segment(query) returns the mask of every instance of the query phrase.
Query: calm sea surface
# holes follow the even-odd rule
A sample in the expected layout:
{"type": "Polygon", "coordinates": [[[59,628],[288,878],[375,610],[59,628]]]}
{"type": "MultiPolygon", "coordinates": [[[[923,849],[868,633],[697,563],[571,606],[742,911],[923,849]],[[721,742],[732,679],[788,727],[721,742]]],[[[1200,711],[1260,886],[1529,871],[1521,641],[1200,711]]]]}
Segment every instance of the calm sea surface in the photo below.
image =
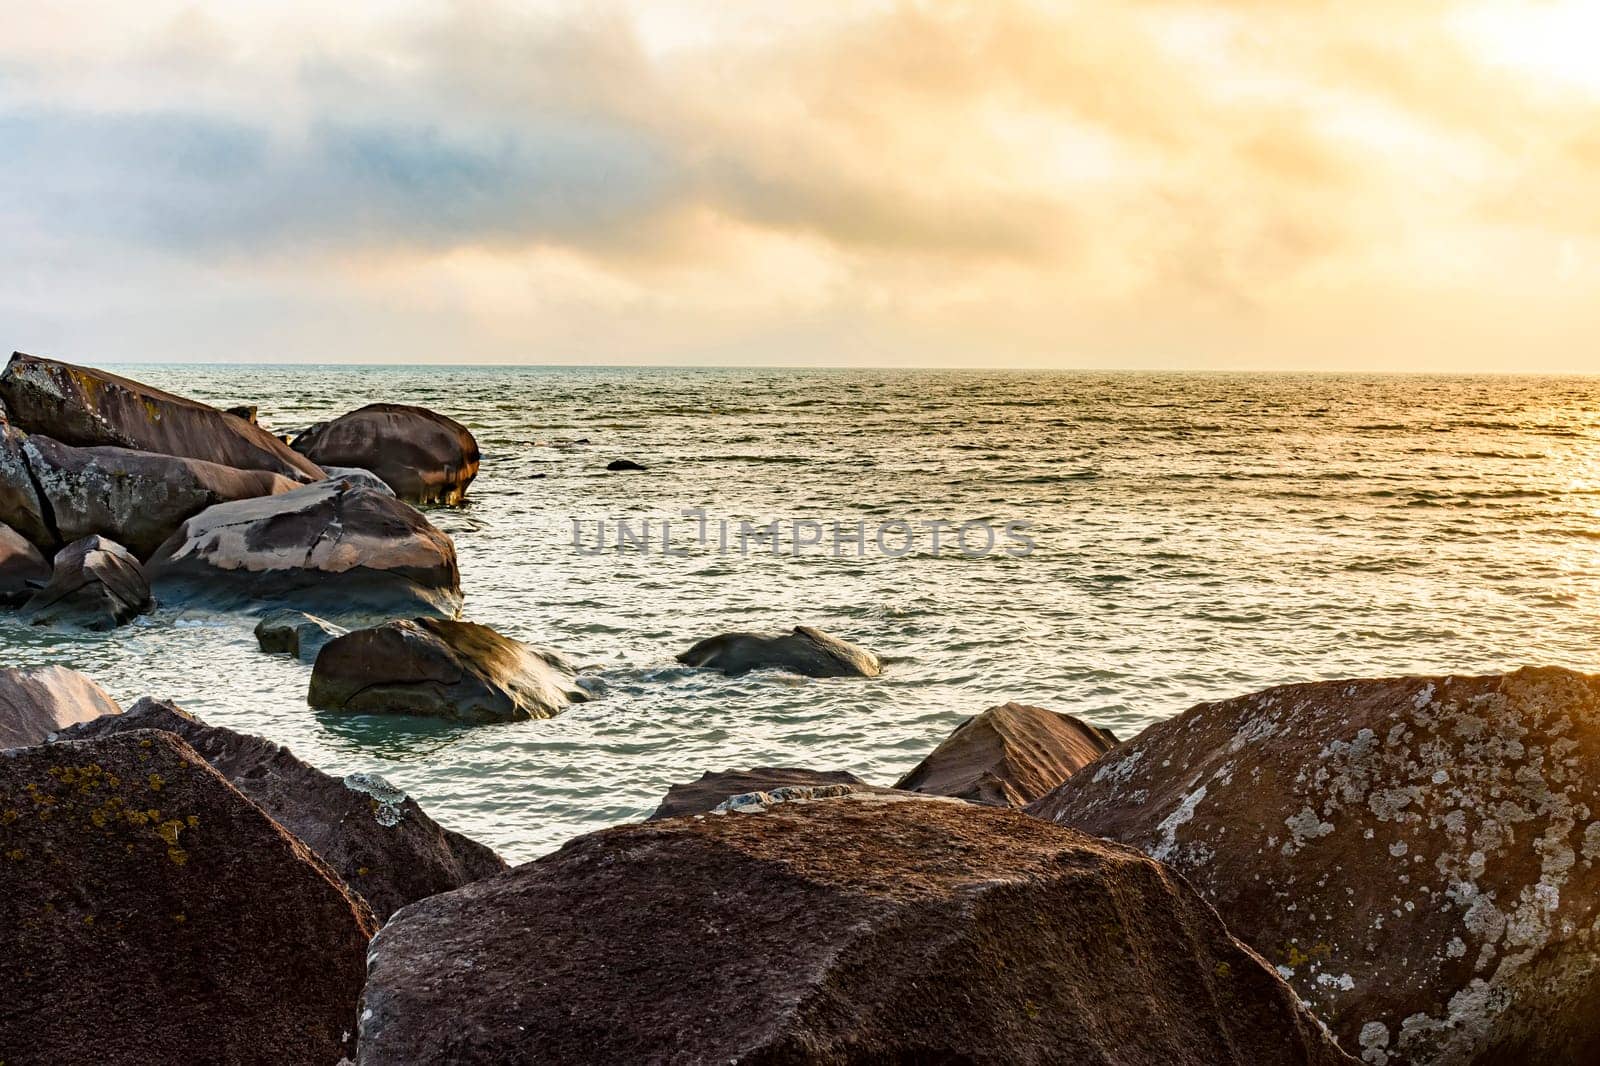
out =
{"type": "Polygon", "coordinates": [[[1197,702],[1287,681],[1404,672],[1496,671],[1530,663],[1600,669],[1600,379],[857,371],[143,366],[122,372],[217,404],[257,403],[266,426],[284,432],[376,400],[428,405],[469,425],[486,455],[466,509],[429,511],[458,545],[468,618],[567,653],[585,667],[602,696],[553,720],[471,728],[314,712],[304,702],[310,667],[257,651],[249,619],[156,614],[109,635],[61,635],[0,622],[0,649],[7,664],[61,663],[89,672],[124,702],[146,694],[172,698],[214,723],[271,737],[329,772],[376,771],[408,790],[438,819],[522,861],[589,829],[645,816],[668,785],[711,769],[773,763],[849,769],[872,781],[893,782],[968,714],[1013,699],[1081,715],[1126,737],[1197,702]],[[596,520],[656,518],[703,506],[710,520],[861,522],[1027,521],[1037,546],[1029,557],[934,555],[926,537],[905,557],[810,550],[800,556],[698,546],[680,517],[671,544],[689,554],[574,550],[572,519],[593,549],[596,520]],[[812,623],[878,651],[887,664],[881,680],[807,680],[768,672],[733,680],[677,667],[672,657],[699,638],[729,629],[783,629],[812,623]],[[616,457],[644,462],[648,473],[605,473],[616,457]]]}

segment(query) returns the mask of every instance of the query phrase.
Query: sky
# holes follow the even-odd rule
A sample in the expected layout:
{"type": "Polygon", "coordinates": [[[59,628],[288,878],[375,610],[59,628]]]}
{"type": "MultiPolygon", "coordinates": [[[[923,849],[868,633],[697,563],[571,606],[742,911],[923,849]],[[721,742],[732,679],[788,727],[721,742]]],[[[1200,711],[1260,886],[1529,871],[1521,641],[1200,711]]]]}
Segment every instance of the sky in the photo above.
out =
{"type": "Polygon", "coordinates": [[[490,2],[0,0],[0,345],[80,362],[162,361],[692,364],[1600,372],[1600,0],[1270,0],[917,3],[737,0],[490,2]]]}

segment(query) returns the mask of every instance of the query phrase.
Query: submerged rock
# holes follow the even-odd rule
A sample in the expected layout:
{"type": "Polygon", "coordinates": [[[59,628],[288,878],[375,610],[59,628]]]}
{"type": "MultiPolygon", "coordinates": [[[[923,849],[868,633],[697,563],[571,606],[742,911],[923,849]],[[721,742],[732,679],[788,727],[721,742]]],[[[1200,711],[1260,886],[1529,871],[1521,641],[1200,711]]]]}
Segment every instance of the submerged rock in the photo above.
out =
{"type": "Polygon", "coordinates": [[[61,542],[71,542],[94,534],[111,537],[141,559],[150,556],[185,520],[218,503],[283,493],[297,488],[299,483],[280,475],[259,470],[241,470],[204,461],[113,447],[75,448],[38,434],[27,437],[22,449],[61,542]]]}
{"type": "Polygon", "coordinates": [[[711,812],[733,796],[761,792],[770,793],[777,789],[802,787],[845,787],[853,791],[874,792],[888,791],[869,785],[848,771],[820,771],[802,768],[756,767],[748,770],[707,771],[696,781],[672,785],[661,803],[648,819],[655,820],[711,812]]]}
{"type": "Polygon", "coordinates": [[[50,581],[23,604],[21,617],[35,625],[64,625],[93,630],[110,630],[153,608],[150,589],[137,558],[121,545],[102,536],[91,536],[71,543],[55,554],[50,581]]]}
{"type": "Polygon", "coordinates": [[[614,460],[607,464],[606,470],[612,472],[637,471],[644,471],[646,468],[642,465],[634,461],[625,459],[614,460]]]}
{"type": "Polygon", "coordinates": [[[881,672],[881,662],[871,652],[812,627],[798,626],[788,634],[729,633],[702,640],[676,658],[687,666],[715,669],[733,677],[757,669],[775,668],[811,677],[877,677],[881,672]]]}
{"type": "Polygon", "coordinates": [[[312,707],[348,712],[431,716],[475,723],[551,718],[573,702],[585,701],[589,695],[575,683],[575,670],[560,655],[504,637],[485,625],[419,617],[354,631],[325,644],[313,667],[308,699],[312,707]]]}
{"type": "Polygon", "coordinates": [[[1600,679],[1555,668],[1483,677],[1420,677],[1291,685],[1197,707],[1144,731],[1031,807],[1030,813],[1137,846],[1178,869],[1212,902],[1233,930],[1273,963],[1347,1047],[1379,1065],[1600,1061],[1600,970],[1595,964],[1600,935],[1600,679]]]}
{"type": "Polygon", "coordinates": [[[303,611],[279,610],[269,614],[257,623],[254,632],[262,651],[287,654],[306,662],[313,662],[323,646],[331,640],[346,633],[345,629],[303,611]]]}
{"type": "Polygon", "coordinates": [[[187,520],[146,564],[153,588],[164,604],[227,610],[288,606],[337,621],[431,614],[454,616],[462,603],[454,543],[416,510],[388,495],[341,480],[330,480],[279,495],[216,505],[187,520]]]}
{"type": "Polygon", "coordinates": [[[899,789],[1001,806],[1023,806],[1050,791],[1117,743],[1111,734],[1070,715],[1015,703],[1009,703],[988,709],[962,723],[935,750],[894,786],[899,789]]]}
{"type": "Polygon", "coordinates": [[[380,923],[401,906],[503,871],[507,865],[489,848],[438,825],[407,795],[373,774],[352,774],[340,780],[299,761],[290,750],[265,739],[207,724],[170,702],[146,698],[115,718],[100,718],[62,732],[61,740],[96,738],[132,730],[157,729],[178,735],[217,771],[337,872],[351,891],[367,901],[380,923]]]}
{"type": "Polygon", "coordinates": [[[1350,1063],[1275,975],[1235,940],[1188,886],[1138,853],[1005,811],[942,800],[851,797],[777,804],[763,813],[675,819],[600,831],[502,876],[422,901],[395,916],[374,941],[359,1038],[361,1066],[433,1062],[898,1063],[1036,1064],[1090,1062],[1190,1066],[1350,1063]]]}
{"type": "Polygon", "coordinates": [[[108,715],[121,715],[121,708],[102,687],[84,674],[57,665],[28,668],[0,668],[0,749],[43,743],[52,734],[69,726],[108,715]]]}
{"type": "Polygon", "coordinates": [[[151,1063],[332,1063],[354,1054],[353,1025],[374,918],[321,860],[224,780],[176,735],[151,729],[95,740],[42,745],[0,753],[0,954],[0,1062],[147,1066],[151,1063]]]}
{"type": "Polygon", "coordinates": [[[324,476],[314,463],[300,456],[263,429],[210,406],[102,371],[15,352],[0,378],[0,395],[17,427],[76,447],[107,445],[202,460],[244,470],[264,470],[303,482],[319,480],[324,476]]]}
{"type": "Polygon", "coordinates": [[[465,427],[450,418],[421,407],[379,403],[369,405],[330,421],[313,426],[294,440],[293,448],[321,466],[356,467],[371,471],[391,487],[400,498],[416,503],[460,504],[479,469],[480,457],[477,441],[465,427]]]}
{"type": "Polygon", "coordinates": [[[8,525],[0,523],[0,606],[14,606],[24,601],[48,582],[52,568],[39,549],[8,525]]]}

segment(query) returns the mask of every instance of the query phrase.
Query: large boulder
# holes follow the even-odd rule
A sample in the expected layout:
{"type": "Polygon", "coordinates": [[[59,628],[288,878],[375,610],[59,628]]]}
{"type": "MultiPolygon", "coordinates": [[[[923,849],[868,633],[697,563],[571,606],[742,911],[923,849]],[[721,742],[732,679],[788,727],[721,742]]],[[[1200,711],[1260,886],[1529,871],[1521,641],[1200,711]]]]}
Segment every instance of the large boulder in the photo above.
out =
{"type": "Polygon", "coordinates": [[[588,699],[587,692],[576,684],[574,668],[559,654],[506,638],[487,626],[452,620],[417,618],[356,630],[327,643],[315,659],[307,701],[315,708],[346,712],[430,716],[475,723],[554,718],[571,703],[588,699]]]}
{"type": "Polygon", "coordinates": [[[1050,791],[1117,743],[1111,734],[1070,715],[1015,703],[994,706],[963,722],[933,752],[897,783],[895,788],[1001,806],[1023,806],[1050,791]]]}
{"type": "Polygon", "coordinates": [[[675,819],[599,831],[504,875],[420,902],[397,914],[374,941],[362,1010],[358,1062],[364,1066],[423,1063],[587,1062],[728,1063],[1205,1064],[1351,1064],[1273,972],[1231,936],[1204,901],[1159,865],[1132,851],[1005,811],[935,799],[847,798],[777,804],[761,813],[675,819]]]}
{"type": "Polygon", "coordinates": [[[36,546],[52,550],[60,544],[59,536],[52,526],[48,510],[24,453],[25,434],[10,424],[4,406],[0,404],[0,522],[12,528],[25,539],[36,546]]]}
{"type": "Polygon", "coordinates": [[[733,677],[757,669],[773,668],[812,677],[877,677],[881,672],[881,662],[870,652],[812,627],[798,626],[789,634],[729,633],[702,640],[676,658],[687,666],[714,669],[733,677]]]}
{"type": "Polygon", "coordinates": [[[270,471],[304,483],[322,479],[321,469],[263,429],[210,406],[106,372],[15,352],[0,378],[0,395],[17,427],[75,446],[109,445],[201,460],[241,469],[270,471]]]}
{"type": "Polygon", "coordinates": [[[171,733],[151,730],[86,741],[42,745],[0,753],[0,959],[0,1062],[146,1066],[151,1063],[333,1063],[354,1053],[353,1033],[368,943],[377,922],[328,867],[171,733]]]}
{"type": "Polygon", "coordinates": [[[52,571],[51,565],[38,548],[9,526],[0,522],[0,606],[14,606],[24,601],[47,583],[52,571]]]}
{"type": "Polygon", "coordinates": [[[112,537],[142,559],[152,554],[186,519],[217,503],[283,493],[299,487],[299,482],[263,470],[243,470],[198,460],[114,447],[76,448],[36,434],[23,441],[23,454],[53,520],[56,534],[64,543],[97,534],[112,537]]]}
{"type": "Polygon", "coordinates": [[[460,504],[479,469],[480,453],[476,439],[461,423],[422,407],[381,403],[367,406],[311,428],[294,439],[293,448],[320,466],[357,467],[372,471],[394,490],[401,499],[416,503],[460,504]]]}
{"type": "Polygon", "coordinates": [[[63,731],[60,740],[97,738],[139,729],[157,729],[178,735],[229,782],[326,862],[370,907],[380,922],[404,905],[506,870],[506,864],[490,848],[439,826],[410,797],[375,774],[351,774],[340,780],[299,761],[289,750],[266,739],[207,724],[172,703],[145,698],[134,704],[125,714],[96,719],[63,731]]]}
{"type": "Polygon", "coordinates": [[[49,582],[22,605],[22,618],[35,625],[66,625],[92,630],[110,630],[153,608],[149,585],[137,559],[125,547],[102,536],[91,536],[73,542],[56,553],[49,582]]]}
{"type": "Polygon", "coordinates": [[[648,820],[656,820],[711,812],[733,797],[758,793],[770,794],[777,790],[828,789],[868,792],[883,792],[847,771],[820,771],[802,768],[757,767],[747,770],[708,771],[695,781],[671,785],[666,795],[648,820]]]}
{"type": "Polygon", "coordinates": [[[413,508],[388,495],[341,480],[330,480],[278,495],[215,505],[186,521],[146,564],[153,588],[163,604],[236,611],[288,605],[336,621],[438,614],[453,617],[462,602],[454,543],[413,508]]]}
{"type": "Polygon", "coordinates": [[[289,655],[307,663],[314,662],[322,647],[331,640],[347,632],[344,628],[305,612],[292,610],[276,610],[265,616],[257,623],[254,632],[262,651],[289,655]]]}
{"type": "Polygon", "coordinates": [[[1600,678],[1558,669],[1529,669],[1502,676],[1396,678],[1292,685],[1193,708],[1125,743],[1029,809],[1041,817],[1134,845],[1180,870],[1217,908],[1228,926],[1273,962],[1347,1047],[1376,1065],[1600,1061],[1600,819],[1600,678]]]}
{"type": "Polygon", "coordinates": [[[0,749],[40,744],[58,731],[72,725],[106,716],[120,716],[121,708],[103,688],[82,673],[56,665],[28,668],[0,668],[0,749]]]}

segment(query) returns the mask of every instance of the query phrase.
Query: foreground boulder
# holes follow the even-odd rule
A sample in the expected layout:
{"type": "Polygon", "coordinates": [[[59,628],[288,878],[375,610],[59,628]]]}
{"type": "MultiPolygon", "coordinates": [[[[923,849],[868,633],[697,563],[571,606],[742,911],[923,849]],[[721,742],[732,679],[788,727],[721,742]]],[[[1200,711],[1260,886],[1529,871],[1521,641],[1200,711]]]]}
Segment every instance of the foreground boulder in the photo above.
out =
{"type": "Polygon", "coordinates": [[[22,602],[47,583],[52,571],[51,565],[37,548],[9,526],[0,522],[0,606],[13,606],[22,602]]]}
{"type": "Polygon", "coordinates": [[[1595,966],[1600,883],[1600,678],[1557,669],[1531,669],[1501,676],[1408,678],[1291,685],[1198,707],[1143,732],[1030,808],[1037,815],[1135,845],[1177,868],[1214,903],[1228,926],[1270,959],[1348,1048],[1377,1063],[1600,1062],[1600,969],[1595,966]]]}
{"type": "Polygon", "coordinates": [[[999,806],[1023,806],[1050,791],[1115,745],[1114,736],[1070,715],[1010,702],[989,709],[959,725],[933,752],[894,786],[899,789],[999,806]]]}
{"type": "Polygon", "coordinates": [[[453,616],[461,605],[460,579],[453,542],[413,508],[388,495],[341,480],[330,480],[279,495],[216,505],[187,520],[146,564],[153,589],[164,604],[225,610],[256,609],[276,605],[291,606],[335,621],[430,614],[453,616]]]}
{"type": "Polygon", "coordinates": [[[352,1031],[374,919],[325,864],[222,778],[179,738],[162,731],[138,731],[98,740],[50,744],[0,753],[0,857],[5,889],[0,896],[0,1062],[147,1065],[151,1063],[333,1063],[354,1053],[352,1031]]]}
{"type": "Polygon", "coordinates": [[[406,904],[506,870],[506,865],[491,849],[439,826],[411,798],[376,775],[354,774],[338,779],[303,763],[287,749],[262,738],[206,724],[170,702],[147,699],[136,702],[125,714],[93,720],[63,731],[61,740],[99,738],[133,730],[157,729],[178,735],[235,787],[336,871],[350,890],[365,900],[380,922],[406,904]]]}
{"type": "Polygon", "coordinates": [[[257,623],[254,632],[262,652],[289,654],[304,662],[314,662],[322,647],[331,640],[343,635],[347,630],[303,611],[279,610],[269,614],[257,623]]]}
{"type": "Polygon", "coordinates": [[[757,793],[770,794],[777,790],[822,789],[838,789],[854,792],[879,792],[888,791],[871,786],[847,771],[821,771],[799,768],[757,767],[749,770],[727,770],[719,772],[706,772],[696,781],[671,785],[668,793],[648,820],[655,820],[711,812],[733,797],[757,793]]]}
{"type": "Polygon", "coordinates": [[[319,468],[261,428],[208,405],[174,395],[107,372],[15,352],[0,378],[0,396],[18,428],[76,446],[109,445],[201,460],[241,469],[269,471],[303,483],[323,478],[319,468]]]}
{"type": "Polygon", "coordinates": [[[575,670],[560,655],[504,637],[485,625],[451,620],[416,618],[354,631],[327,643],[316,658],[307,701],[315,708],[348,712],[431,716],[475,723],[552,718],[572,702],[586,701],[587,693],[575,683],[575,670]]]}
{"type": "Polygon", "coordinates": [[[415,503],[460,504],[479,469],[480,455],[476,439],[462,424],[426,408],[383,403],[372,404],[308,429],[294,440],[294,449],[321,466],[356,467],[372,471],[394,490],[400,498],[415,503]]]}
{"type": "Polygon", "coordinates": [[[79,672],[55,665],[29,668],[0,668],[0,749],[39,744],[56,732],[74,724],[121,714],[121,708],[96,682],[79,672]]]}
{"type": "Polygon", "coordinates": [[[72,542],[55,554],[50,581],[23,604],[22,618],[35,625],[62,625],[94,630],[110,630],[153,608],[149,586],[137,558],[121,545],[98,535],[72,542]]]}
{"type": "Polygon", "coordinates": [[[788,634],[730,633],[702,640],[676,658],[687,666],[715,669],[733,677],[757,669],[775,668],[811,677],[877,677],[881,672],[881,662],[870,652],[809,626],[798,626],[788,634]]]}
{"type": "Polygon", "coordinates": [[[217,503],[282,493],[298,488],[298,482],[267,471],[236,469],[209,462],[114,447],[75,448],[41,435],[32,435],[23,443],[23,453],[50,514],[57,538],[66,543],[97,534],[113,538],[141,558],[148,557],[188,518],[217,503]]]}
{"type": "Polygon", "coordinates": [[[1262,961],[1236,941],[1192,890],[1137,853],[1008,812],[939,800],[852,797],[779,804],[766,811],[644,823],[591,834],[513,872],[422,901],[396,915],[373,943],[359,1041],[361,1066],[433,1062],[922,1063],[1350,1064],[1262,961]]]}

